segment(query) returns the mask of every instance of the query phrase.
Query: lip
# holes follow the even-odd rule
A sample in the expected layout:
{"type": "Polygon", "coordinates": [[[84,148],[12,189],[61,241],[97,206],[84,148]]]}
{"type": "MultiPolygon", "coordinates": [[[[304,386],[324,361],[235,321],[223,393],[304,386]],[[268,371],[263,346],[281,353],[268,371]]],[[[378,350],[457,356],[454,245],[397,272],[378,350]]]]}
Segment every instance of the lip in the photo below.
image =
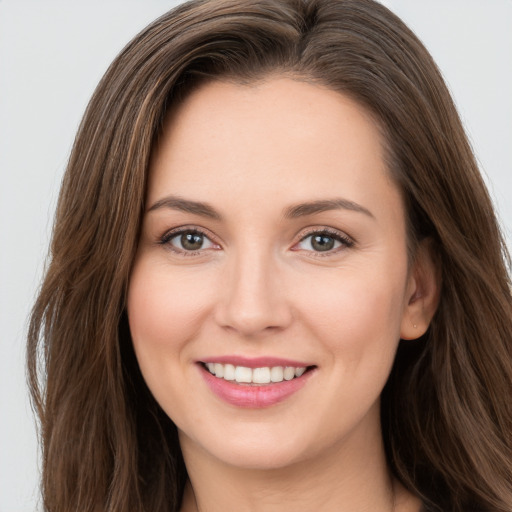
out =
{"type": "Polygon", "coordinates": [[[273,367],[279,366],[300,367],[305,367],[314,366],[314,363],[274,357],[260,357],[250,358],[242,356],[230,355],[228,356],[207,357],[197,362],[205,363],[209,362],[214,363],[227,364],[231,364],[234,366],[242,366],[250,368],[273,367]]]}
{"type": "MultiPolygon", "coordinates": [[[[288,381],[283,381],[278,383],[260,384],[256,385],[244,384],[239,384],[232,381],[227,381],[211,374],[202,364],[198,364],[197,366],[204,380],[213,394],[225,402],[236,407],[257,409],[269,407],[284,401],[305,386],[311,376],[316,373],[315,368],[308,370],[301,376],[288,381]]],[[[253,368],[265,366],[271,366],[268,364],[260,365],[263,359],[259,360],[252,359],[251,362],[255,364],[249,367],[253,368]]],[[[272,366],[306,366],[301,363],[297,365],[293,364],[274,364],[273,362],[272,366]]],[[[228,361],[222,358],[222,362],[228,364],[232,364],[233,358],[228,361]]],[[[221,362],[221,360],[215,361],[209,358],[207,362],[221,362]]],[[[263,360],[269,361],[268,357],[263,360]]],[[[240,362],[238,365],[243,366],[240,362]]]]}

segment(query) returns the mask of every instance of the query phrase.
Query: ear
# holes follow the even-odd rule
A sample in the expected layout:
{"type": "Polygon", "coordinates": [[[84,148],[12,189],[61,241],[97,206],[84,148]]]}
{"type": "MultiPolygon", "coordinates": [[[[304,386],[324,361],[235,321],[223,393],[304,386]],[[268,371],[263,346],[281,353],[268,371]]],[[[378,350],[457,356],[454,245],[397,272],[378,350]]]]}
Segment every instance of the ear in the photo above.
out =
{"type": "Polygon", "coordinates": [[[409,274],[407,285],[400,335],[401,339],[412,340],[421,337],[427,330],[438,306],[441,287],[440,268],[431,239],[424,239],[418,246],[409,274]]]}

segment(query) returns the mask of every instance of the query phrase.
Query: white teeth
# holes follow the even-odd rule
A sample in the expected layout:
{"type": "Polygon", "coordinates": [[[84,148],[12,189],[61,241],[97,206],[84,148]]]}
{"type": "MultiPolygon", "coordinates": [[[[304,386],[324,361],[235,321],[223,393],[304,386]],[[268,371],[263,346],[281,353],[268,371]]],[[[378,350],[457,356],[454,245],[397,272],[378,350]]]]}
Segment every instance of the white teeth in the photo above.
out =
{"type": "Polygon", "coordinates": [[[262,368],[257,368],[253,369],[252,382],[255,383],[259,383],[263,384],[270,383],[271,380],[270,375],[270,368],[266,367],[262,368]]]}
{"type": "Polygon", "coordinates": [[[252,381],[252,369],[247,367],[237,366],[235,370],[235,378],[236,382],[241,383],[251,383],[252,381]]]}
{"type": "Polygon", "coordinates": [[[215,375],[221,378],[224,376],[224,367],[222,364],[216,363],[215,363],[214,367],[215,375]]]}
{"type": "Polygon", "coordinates": [[[234,365],[229,364],[225,364],[227,365],[224,365],[224,379],[230,381],[236,380],[235,379],[235,369],[234,365]]]}
{"type": "Polygon", "coordinates": [[[305,368],[303,367],[299,367],[295,368],[295,375],[296,377],[300,377],[305,372],[305,368]]]}
{"type": "Polygon", "coordinates": [[[270,377],[271,381],[275,383],[284,381],[283,380],[283,367],[272,367],[270,371],[270,377]]]}
{"type": "Polygon", "coordinates": [[[284,380],[290,381],[294,378],[302,376],[306,370],[306,367],[281,367],[283,366],[269,367],[251,368],[240,366],[235,366],[230,364],[212,363],[204,363],[209,372],[219,378],[230,381],[236,381],[237,383],[256,384],[261,384],[278,383],[284,380]]]}
{"type": "Polygon", "coordinates": [[[285,367],[284,372],[284,379],[286,380],[290,380],[294,378],[295,376],[295,368],[293,367],[285,367]]]}

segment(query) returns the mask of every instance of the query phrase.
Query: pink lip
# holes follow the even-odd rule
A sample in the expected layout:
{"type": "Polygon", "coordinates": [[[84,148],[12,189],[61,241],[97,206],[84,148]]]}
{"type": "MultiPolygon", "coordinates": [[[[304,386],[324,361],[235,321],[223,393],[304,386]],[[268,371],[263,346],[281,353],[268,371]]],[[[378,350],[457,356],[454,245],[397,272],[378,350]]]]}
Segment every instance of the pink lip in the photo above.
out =
{"type": "Polygon", "coordinates": [[[234,366],[242,366],[250,368],[273,367],[279,366],[300,367],[304,367],[313,366],[312,363],[274,357],[263,357],[249,358],[242,356],[228,355],[230,356],[208,357],[200,361],[204,363],[210,362],[211,363],[231,364],[234,366]]]}
{"type": "MultiPolygon", "coordinates": [[[[239,384],[235,382],[222,379],[211,374],[203,365],[199,364],[198,367],[204,380],[214,394],[224,401],[232,405],[243,408],[262,408],[271,406],[283,401],[301,389],[307,382],[315,370],[308,371],[300,377],[278,383],[263,384],[259,385],[239,384]]],[[[285,366],[284,364],[272,364],[272,366],[285,366]]],[[[286,366],[296,366],[295,364],[287,364],[286,366]]],[[[260,366],[271,366],[268,364],[260,365],[260,366]]],[[[251,367],[258,367],[258,365],[250,366],[251,367]]],[[[215,362],[209,359],[208,362],[215,362]]],[[[304,366],[302,363],[297,366],[304,366]]]]}

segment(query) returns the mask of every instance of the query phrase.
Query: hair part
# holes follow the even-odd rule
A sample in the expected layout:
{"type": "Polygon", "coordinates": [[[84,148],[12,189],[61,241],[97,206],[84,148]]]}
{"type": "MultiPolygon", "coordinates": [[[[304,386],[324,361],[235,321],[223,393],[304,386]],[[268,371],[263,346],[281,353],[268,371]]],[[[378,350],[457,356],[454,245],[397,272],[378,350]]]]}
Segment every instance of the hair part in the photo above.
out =
{"type": "Polygon", "coordinates": [[[420,341],[402,342],[382,399],[383,434],[389,465],[401,482],[435,511],[510,511],[512,504],[512,401],[512,329],[509,260],[491,203],[451,97],[430,55],[413,33],[390,11],[372,0],[246,0],[200,0],[181,5],[143,30],[117,57],[98,86],[81,122],[62,184],[51,243],[49,266],[31,317],[28,339],[29,382],[41,425],[44,505],[47,511],[178,511],[186,476],[175,427],[148,391],[134,356],[125,311],[125,298],[145,207],[145,193],[150,157],[168,111],[202,82],[221,79],[250,84],[277,74],[310,81],[349,96],[373,116],[384,136],[389,171],[401,189],[406,207],[411,255],[418,240],[430,238],[443,276],[440,305],[428,332],[420,341]]]}

